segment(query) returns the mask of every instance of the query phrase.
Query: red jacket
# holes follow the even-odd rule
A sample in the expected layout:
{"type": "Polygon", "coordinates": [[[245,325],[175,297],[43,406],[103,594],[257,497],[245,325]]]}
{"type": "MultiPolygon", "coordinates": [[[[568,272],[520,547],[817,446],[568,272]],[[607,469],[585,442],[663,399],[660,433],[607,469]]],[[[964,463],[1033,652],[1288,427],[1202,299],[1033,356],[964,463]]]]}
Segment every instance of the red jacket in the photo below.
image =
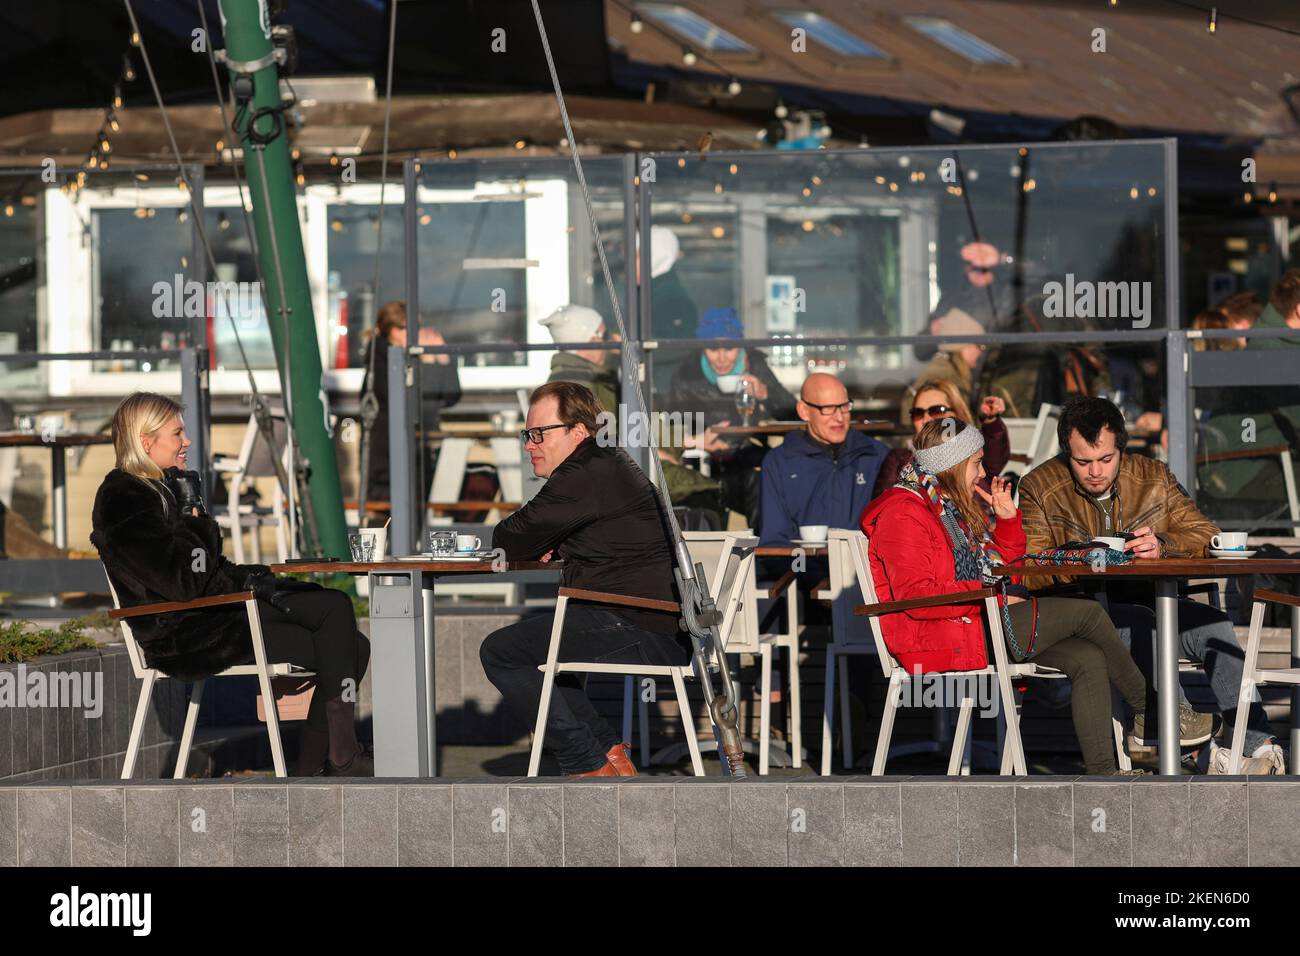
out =
{"type": "MultiPolygon", "coordinates": [[[[870,540],[869,559],[878,599],[882,602],[913,599],[982,588],[981,581],[957,581],[951,543],[933,507],[918,494],[897,486],[870,503],[861,517],[861,528],[870,540]]],[[[987,661],[980,603],[916,608],[880,617],[886,646],[909,672],[924,672],[984,668],[987,661]]],[[[992,537],[1006,562],[1012,561],[1025,555],[1026,541],[1018,512],[1015,518],[997,520],[992,537]]]]}

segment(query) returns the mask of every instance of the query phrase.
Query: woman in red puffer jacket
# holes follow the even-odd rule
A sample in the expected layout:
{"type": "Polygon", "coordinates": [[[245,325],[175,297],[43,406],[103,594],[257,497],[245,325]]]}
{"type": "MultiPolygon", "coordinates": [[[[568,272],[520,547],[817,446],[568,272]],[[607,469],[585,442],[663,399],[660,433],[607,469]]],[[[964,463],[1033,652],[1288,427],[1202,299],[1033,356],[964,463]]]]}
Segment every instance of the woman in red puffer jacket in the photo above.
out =
{"type": "MultiPolygon", "coordinates": [[[[869,504],[860,523],[868,538],[872,578],[881,603],[982,589],[995,581],[990,569],[1022,557],[1026,541],[1007,480],[994,477],[987,492],[982,486],[983,439],[979,430],[953,418],[929,422],[915,438],[915,459],[901,472],[899,483],[869,504]]],[[[1007,586],[1008,654],[1016,662],[1029,661],[1065,672],[1071,679],[1073,720],[1088,774],[1108,775],[1117,773],[1111,726],[1111,687],[1112,682],[1137,714],[1145,711],[1146,683],[1105,613],[1095,601],[1065,598],[1032,598],[1017,582],[1007,586]]],[[[993,658],[983,623],[982,599],[970,603],[908,609],[880,618],[885,644],[903,667],[913,672],[981,669],[993,658]]]]}

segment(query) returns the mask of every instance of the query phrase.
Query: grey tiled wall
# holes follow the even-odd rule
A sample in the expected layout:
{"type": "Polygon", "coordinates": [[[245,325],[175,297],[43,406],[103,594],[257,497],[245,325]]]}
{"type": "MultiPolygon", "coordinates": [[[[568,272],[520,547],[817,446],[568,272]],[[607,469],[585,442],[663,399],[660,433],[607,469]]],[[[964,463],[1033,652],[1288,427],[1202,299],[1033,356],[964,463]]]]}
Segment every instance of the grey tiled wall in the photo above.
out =
{"type": "MultiPolygon", "coordinates": [[[[26,663],[26,672],[103,672],[103,708],[99,718],[88,718],[79,707],[0,707],[0,784],[22,784],[61,780],[115,780],[120,775],[142,681],[135,677],[124,644],[115,644],[26,663]]],[[[207,682],[189,766],[190,773],[219,773],[228,767],[270,765],[269,747],[263,725],[255,721],[256,678],[229,678],[207,682]]],[[[187,684],[169,679],[156,682],[134,775],[135,780],[171,776],[188,700],[187,684]]],[[[285,728],[286,748],[293,749],[297,725],[287,724],[285,728]]],[[[18,664],[0,664],[0,671],[18,672],[18,664]]],[[[369,681],[362,683],[361,694],[368,704],[369,681]]]]}
{"type": "Polygon", "coordinates": [[[575,866],[814,865],[1035,866],[1275,866],[1300,864],[1300,780],[1292,778],[1162,778],[1116,781],[1103,778],[1022,778],[998,780],[922,778],[812,778],[783,782],[658,777],[612,782],[603,780],[345,781],[161,782],[0,787],[0,866],[48,865],[575,866]]]}

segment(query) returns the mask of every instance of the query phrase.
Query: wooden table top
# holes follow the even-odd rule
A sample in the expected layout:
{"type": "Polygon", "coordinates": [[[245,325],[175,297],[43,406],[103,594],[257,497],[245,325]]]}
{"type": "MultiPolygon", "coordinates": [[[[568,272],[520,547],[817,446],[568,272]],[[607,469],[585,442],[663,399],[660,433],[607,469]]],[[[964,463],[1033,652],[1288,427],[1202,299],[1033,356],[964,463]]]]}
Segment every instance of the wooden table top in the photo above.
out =
{"type": "Polygon", "coordinates": [[[991,573],[1007,576],[1035,576],[1084,577],[1096,575],[1148,578],[1167,577],[1218,577],[1254,574],[1300,575],[1300,559],[1159,559],[1139,559],[1128,565],[1105,565],[1102,570],[1095,570],[1091,564],[1003,566],[994,568],[991,573]]]}
{"type": "Polygon", "coordinates": [[[797,550],[806,555],[820,555],[826,553],[828,547],[824,544],[810,545],[804,546],[791,544],[787,546],[773,545],[756,547],[754,551],[755,555],[763,557],[794,557],[797,550]]]}
{"type": "MultiPolygon", "coordinates": [[[[493,572],[493,563],[490,559],[478,561],[440,560],[433,559],[404,561],[390,559],[379,562],[340,562],[282,563],[270,565],[271,571],[275,573],[347,573],[356,574],[411,571],[416,570],[441,574],[476,573],[493,572]]],[[[530,561],[526,562],[507,562],[502,571],[559,570],[563,565],[560,561],[546,562],[530,561]]]]}
{"type": "Polygon", "coordinates": [[[10,447],[15,446],[82,446],[104,444],[111,444],[112,438],[107,434],[93,434],[62,432],[55,433],[47,440],[39,430],[34,432],[0,432],[0,446],[10,447]]]}

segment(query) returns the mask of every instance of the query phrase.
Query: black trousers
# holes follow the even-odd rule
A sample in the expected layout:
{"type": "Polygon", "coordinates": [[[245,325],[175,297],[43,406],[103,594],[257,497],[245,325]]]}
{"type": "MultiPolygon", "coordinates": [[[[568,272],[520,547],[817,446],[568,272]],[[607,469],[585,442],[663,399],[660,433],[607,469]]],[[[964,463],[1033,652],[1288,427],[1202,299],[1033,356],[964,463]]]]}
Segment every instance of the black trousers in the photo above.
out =
{"type": "MultiPolygon", "coordinates": [[[[568,606],[558,657],[559,661],[677,665],[688,662],[690,653],[675,637],[637,628],[612,611],[584,605],[568,606]]],[[[523,620],[491,633],[481,645],[480,657],[487,677],[500,691],[508,707],[531,727],[536,723],[544,677],[537,667],[546,662],[554,616],[544,615],[523,620]]],[[[559,674],[556,679],[544,736],[544,745],[555,754],[563,773],[582,773],[597,769],[605,763],[607,751],[621,740],[619,735],[600,717],[585,694],[584,685],[575,674],[559,674]]]]}
{"type": "MultiPolygon", "coordinates": [[[[322,588],[317,590],[290,591],[280,594],[290,611],[286,614],[265,601],[258,601],[264,642],[270,663],[291,663],[315,671],[317,684],[308,713],[307,726],[321,730],[327,730],[325,701],[344,695],[355,702],[370,656],[370,642],[357,628],[351,599],[345,592],[322,588]]],[[[244,663],[253,663],[251,651],[244,663]]]]}

